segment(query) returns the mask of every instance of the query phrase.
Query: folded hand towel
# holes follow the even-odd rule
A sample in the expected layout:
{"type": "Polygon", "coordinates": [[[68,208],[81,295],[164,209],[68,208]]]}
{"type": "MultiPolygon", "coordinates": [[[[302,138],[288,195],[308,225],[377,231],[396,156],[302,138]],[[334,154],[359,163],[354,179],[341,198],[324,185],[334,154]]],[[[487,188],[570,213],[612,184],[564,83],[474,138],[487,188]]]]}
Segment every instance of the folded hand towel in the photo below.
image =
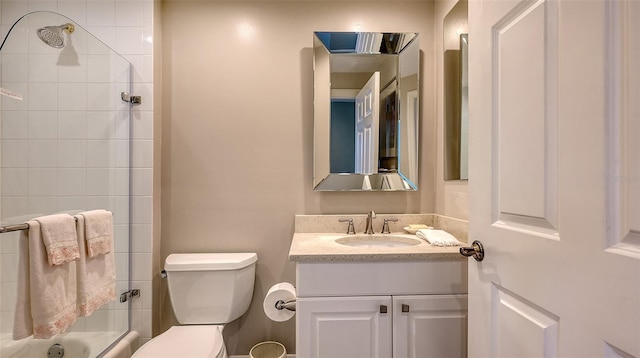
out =
{"type": "MultiPolygon", "coordinates": [[[[116,298],[115,280],[116,276],[115,271],[115,262],[113,249],[104,254],[90,257],[81,254],[78,264],[77,274],[78,286],[78,311],[80,316],[88,316],[101,306],[116,298]]],[[[78,243],[82,252],[85,252],[85,245],[89,242],[84,238],[88,230],[84,214],[76,215],[78,236],[78,243]]],[[[111,241],[108,246],[111,247],[111,241]]]]}
{"type": "Polygon", "coordinates": [[[460,246],[461,244],[455,237],[445,231],[441,230],[427,229],[423,229],[416,232],[416,236],[429,242],[433,246],[460,246]]]}
{"type": "Polygon", "coordinates": [[[110,211],[102,210],[93,210],[80,213],[80,215],[84,216],[86,228],[85,230],[86,238],[87,253],[90,258],[100,254],[105,254],[111,252],[113,241],[113,225],[112,214],[110,211]]]}
{"type": "Polygon", "coordinates": [[[36,218],[35,220],[39,222],[42,233],[42,239],[46,248],[49,265],[61,265],[65,263],[80,258],[74,218],[70,215],[66,214],[56,214],[36,218]]]}
{"type": "Polygon", "coordinates": [[[52,266],[47,263],[47,255],[41,234],[41,228],[38,221],[32,220],[27,222],[29,229],[21,232],[19,240],[20,244],[18,278],[17,282],[18,292],[14,322],[13,339],[21,339],[33,334],[34,338],[41,339],[46,339],[64,331],[76,321],[77,317],[76,297],[77,293],[76,280],[76,261],[72,261],[64,265],[56,265],[52,266]]]}

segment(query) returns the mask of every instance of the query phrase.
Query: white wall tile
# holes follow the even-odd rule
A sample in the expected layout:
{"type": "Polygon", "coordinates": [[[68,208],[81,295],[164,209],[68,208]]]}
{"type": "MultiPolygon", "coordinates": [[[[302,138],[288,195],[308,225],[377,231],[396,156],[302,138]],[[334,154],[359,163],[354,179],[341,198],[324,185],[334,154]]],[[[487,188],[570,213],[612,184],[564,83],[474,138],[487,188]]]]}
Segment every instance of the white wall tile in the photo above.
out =
{"type": "Polygon", "coordinates": [[[28,156],[29,142],[26,140],[2,140],[2,149],[1,154],[3,167],[28,167],[28,156]]]}
{"type": "Polygon", "coordinates": [[[150,280],[152,276],[151,273],[151,253],[131,253],[132,260],[131,271],[131,277],[133,281],[141,281],[150,280]]]}
{"type": "Polygon", "coordinates": [[[134,168],[149,168],[153,167],[153,140],[133,140],[132,146],[133,148],[133,153],[131,166],[134,168]]]}
{"type": "Polygon", "coordinates": [[[114,224],[129,224],[129,219],[130,201],[128,196],[115,196],[114,198],[115,202],[115,206],[113,210],[114,214],[114,224]]]}
{"type": "Polygon", "coordinates": [[[2,193],[11,193],[11,195],[20,196],[28,195],[28,187],[27,183],[28,179],[28,172],[27,168],[2,168],[2,179],[1,183],[2,187],[2,193]]]}
{"type": "Polygon", "coordinates": [[[29,57],[23,62],[28,68],[28,79],[32,82],[56,82],[58,79],[58,69],[56,65],[58,55],[50,54],[33,54],[29,55],[23,55],[29,57]]]}
{"type": "MultiPolygon", "coordinates": [[[[30,196],[54,196],[57,195],[58,187],[58,177],[56,168],[29,168],[28,177],[28,188],[30,196]]],[[[36,206],[35,201],[31,201],[32,198],[30,197],[29,206],[36,206]]],[[[52,211],[48,211],[49,213],[54,212],[58,205],[54,205],[52,211]]],[[[36,212],[47,212],[39,208],[36,212]]],[[[50,207],[48,204],[46,207],[50,207]]]]}
{"type": "Polygon", "coordinates": [[[125,27],[123,28],[116,28],[116,46],[115,48],[116,52],[123,54],[139,55],[144,54],[144,46],[143,41],[144,37],[143,29],[139,27],[125,27]]]}
{"type": "Polygon", "coordinates": [[[51,110],[45,111],[30,111],[28,115],[29,135],[29,139],[55,139],[57,134],[58,128],[57,120],[58,112],[51,110]]]}
{"type": "Polygon", "coordinates": [[[58,139],[82,139],[87,138],[87,113],[83,111],[58,111],[58,139]]]}
{"type": "Polygon", "coordinates": [[[29,214],[28,213],[28,201],[26,196],[18,196],[14,197],[8,196],[4,196],[1,201],[3,212],[3,217],[17,217],[29,214]]]}
{"type": "Polygon", "coordinates": [[[153,198],[150,196],[132,196],[132,213],[131,222],[134,224],[152,224],[152,214],[153,198]]]}
{"type": "Polygon", "coordinates": [[[153,113],[148,111],[133,111],[132,119],[133,129],[132,134],[134,139],[153,139],[153,113]]]}
{"type": "Polygon", "coordinates": [[[29,110],[58,110],[58,98],[59,88],[56,83],[29,83],[28,88],[28,92],[26,95],[34,99],[34,100],[29,101],[29,110]]]}
{"type": "MultiPolygon", "coordinates": [[[[31,194],[27,199],[27,210],[30,216],[35,216],[46,215],[57,212],[59,206],[57,197],[53,195],[41,196],[31,194]]],[[[48,184],[57,186],[57,177],[48,184]]],[[[55,173],[50,174],[55,176],[55,173]]]]}
{"type": "Polygon", "coordinates": [[[153,168],[132,168],[132,191],[135,195],[140,196],[152,196],[153,192],[153,186],[148,183],[152,183],[153,175],[153,168]]]}
{"type": "Polygon", "coordinates": [[[58,207],[55,212],[70,211],[78,211],[86,209],[86,195],[78,196],[62,196],[57,197],[58,203],[58,207]]]}
{"type": "Polygon", "coordinates": [[[69,83],[74,82],[87,82],[88,62],[87,55],[73,54],[60,54],[57,58],[57,62],[58,76],[56,81],[69,83]]]}
{"type": "Polygon", "coordinates": [[[88,77],[87,76],[88,81],[93,82],[98,82],[107,83],[111,81],[111,57],[106,55],[89,55],[87,59],[88,77]]]}
{"type": "Polygon", "coordinates": [[[38,139],[29,141],[29,147],[28,154],[29,158],[28,163],[30,168],[54,168],[58,166],[58,151],[57,140],[45,139],[40,140],[38,139]]]}
{"type": "Polygon", "coordinates": [[[63,14],[75,22],[81,25],[86,25],[87,13],[87,7],[85,1],[57,1],[57,11],[61,14],[63,14]]]}
{"type": "Polygon", "coordinates": [[[3,24],[12,24],[23,15],[28,12],[28,3],[25,1],[2,1],[0,9],[1,16],[0,18],[3,24]]]}
{"type": "Polygon", "coordinates": [[[30,70],[29,63],[29,56],[26,54],[5,54],[0,57],[1,61],[2,77],[3,82],[25,82],[29,80],[30,70]]]}
{"type": "Polygon", "coordinates": [[[126,2],[115,2],[116,26],[119,27],[143,27],[143,1],[128,1],[126,2]]]}
{"type": "Polygon", "coordinates": [[[57,109],[65,111],[74,110],[87,110],[87,99],[88,83],[58,83],[56,91],[58,103],[58,107],[57,109]]]}
{"type": "Polygon", "coordinates": [[[87,24],[90,24],[90,26],[111,27],[115,27],[115,6],[114,2],[106,1],[91,1],[86,3],[86,18],[87,24]]]}
{"type": "Polygon", "coordinates": [[[113,136],[114,128],[114,112],[108,111],[88,111],[86,115],[87,121],[87,138],[92,139],[100,139],[107,140],[113,136]]]}
{"type": "Polygon", "coordinates": [[[58,170],[58,190],[57,195],[72,196],[82,196],[86,194],[86,184],[87,186],[86,173],[87,169],[83,168],[63,168],[58,170]]]}
{"type": "Polygon", "coordinates": [[[137,253],[151,253],[153,237],[151,224],[132,224],[131,251],[137,253]]]}
{"type": "Polygon", "coordinates": [[[30,0],[28,4],[29,11],[56,11],[57,9],[56,3],[53,1],[36,1],[30,0]]]}
{"type": "Polygon", "coordinates": [[[108,111],[114,109],[113,105],[114,105],[115,100],[112,95],[111,86],[107,83],[88,83],[86,88],[87,102],[87,106],[93,110],[101,110],[108,111]]]}
{"type": "Polygon", "coordinates": [[[112,154],[112,149],[111,142],[107,140],[87,140],[87,168],[108,168],[113,161],[112,154]]]}
{"type": "Polygon", "coordinates": [[[10,23],[3,22],[2,31],[4,39],[11,29],[11,36],[7,38],[3,47],[3,52],[8,53],[28,53],[28,30],[26,26],[20,26],[20,25],[11,27],[17,18],[10,23]]]}
{"type": "Polygon", "coordinates": [[[114,169],[110,168],[87,168],[86,178],[87,182],[87,195],[97,196],[100,195],[114,195],[114,182],[115,178],[114,169]]]}
{"type": "Polygon", "coordinates": [[[29,131],[28,128],[28,111],[4,111],[2,114],[1,127],[2,139],[15,139],[28,138],[29,131]]]}
{"type": "Polygon", "coordinates": [[[86,140],[83,139],[79,140],[58,140],[58,166],[62,168],[84,168],[86,165],[86,140]]]}

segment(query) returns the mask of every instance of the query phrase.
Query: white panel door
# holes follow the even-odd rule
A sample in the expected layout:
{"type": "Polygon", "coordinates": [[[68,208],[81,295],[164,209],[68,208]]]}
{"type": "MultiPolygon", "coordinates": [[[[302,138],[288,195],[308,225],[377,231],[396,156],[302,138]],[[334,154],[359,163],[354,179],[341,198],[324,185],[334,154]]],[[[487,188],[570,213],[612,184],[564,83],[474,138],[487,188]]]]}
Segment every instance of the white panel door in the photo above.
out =
{"type": "Polygon", "coordinates": [[[425,295],[393,296],[393,358],[433,358],[440,357],[445,358],[466,357],[467,315],[467,294],[459,295],[425,295]]]}
{"type": "Polygon", "coordinates": [[[355,120],[356,124],[356,136],[355,140],[356,146],[356,164],[356,173],[368,174],[373,173],[377,173],[378,163],[378,128],[379,116],[378,112],[380,87],[380,72],[375,72],[359,92],[356,97],[356,116],[355,120]]]}
{"type": "Polygon", "coordinates": [[[297,357],[314,358],[391,358],[391,339],[392,309],[390,296],[364,296],[362,297],[342,297],[298,298],[297,303],[296,323],[297,327],[297,342],[296,353],[297,357]]]}
{"type": "Polygon", "coordinates": [[[469,3],[470,43],[470,176],[470,238],[484,243],[485,261],[469,263],[469,321],[468,354],[474,357],[640,357],[640,147],[640,39],[640,1],[476,0],[469,3]]]}

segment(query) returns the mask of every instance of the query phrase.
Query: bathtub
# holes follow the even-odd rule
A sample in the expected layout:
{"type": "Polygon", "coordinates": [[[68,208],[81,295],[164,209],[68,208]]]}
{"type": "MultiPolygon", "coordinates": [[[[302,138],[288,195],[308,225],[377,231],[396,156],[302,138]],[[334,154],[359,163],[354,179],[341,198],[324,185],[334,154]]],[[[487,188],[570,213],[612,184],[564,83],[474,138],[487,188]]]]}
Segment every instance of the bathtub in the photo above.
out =
{"type": "Polygon", "coordinates": [[[11,339],[11,334],[4,334],[0,335],[0,357],[5,358],[48,358],[47,354],[50,347],[56,343],[64,346],[64,357],[73,358],[94,358],[98,356],[108,347],[121,336],[124,332],[69,332],[56,335],[55,337],[48,339],[34,339],[30,337],[15,341],[11,339]]]}

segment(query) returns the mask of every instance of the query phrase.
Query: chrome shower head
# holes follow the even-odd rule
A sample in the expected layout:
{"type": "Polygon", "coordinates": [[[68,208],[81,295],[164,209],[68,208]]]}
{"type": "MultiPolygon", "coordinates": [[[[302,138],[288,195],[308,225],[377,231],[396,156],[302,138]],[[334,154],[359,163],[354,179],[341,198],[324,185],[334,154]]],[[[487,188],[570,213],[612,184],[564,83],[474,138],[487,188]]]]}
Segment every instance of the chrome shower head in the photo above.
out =
{"type": "Polygon", "coordinates": [[[70,23],[66,23],[66,24],[58,26],[47,26],[43,28],[38,28],[37,33],[38,37],[46,44],[52,47],[57,48],[63,48],[65,45],[63,31],[69,34],[73,33],[75,29],[74,25],[70,23]]]}

